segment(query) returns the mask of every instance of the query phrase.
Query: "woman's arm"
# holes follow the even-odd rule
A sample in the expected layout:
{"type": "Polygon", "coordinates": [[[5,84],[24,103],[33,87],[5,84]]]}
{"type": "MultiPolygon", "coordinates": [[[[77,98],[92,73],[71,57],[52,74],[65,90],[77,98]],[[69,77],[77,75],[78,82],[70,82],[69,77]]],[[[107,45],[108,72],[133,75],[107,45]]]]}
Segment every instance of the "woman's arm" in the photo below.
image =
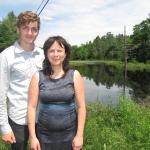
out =
{"type": "Polygon", "coordinates": [[[39,85],[38,87],[39,79],[39,74],[37,71],[32,77],[31,82],[30,80],[29,91],[29,96],[28,109],[27,113],[28,125],[30,137],[30,144],[32,149],[35,150],[40,150],[40,145],[38,140],[36,136],[35,128],[36,116],[36,110],[38,101],[39,91],[39,85]]]}
{"type": "Polygon", "coordinates": [[[82,78],[80,74],[77,70],[75,70],[74,75],[74,85],[75,95],[78,111],[78,119],[77,132],[75,137],[73,141],[73,149],[77,149],[75,148],[81,149],[83,144],[83,135],[85,122],[86,116],[86,107],[85,100],[84,85],[82,78]]]}

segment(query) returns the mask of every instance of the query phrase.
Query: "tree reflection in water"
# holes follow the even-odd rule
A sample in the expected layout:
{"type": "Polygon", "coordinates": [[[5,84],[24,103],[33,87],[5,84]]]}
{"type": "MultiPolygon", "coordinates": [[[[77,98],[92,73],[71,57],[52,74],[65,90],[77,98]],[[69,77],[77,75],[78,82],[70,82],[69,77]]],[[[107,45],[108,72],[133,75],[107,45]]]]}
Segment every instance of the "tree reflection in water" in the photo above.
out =
{"type": "Polygon", "coordinates": [[[149,72],[145,70],[139,71],[141,70],[133,71],[129,71],[125,72],[123,68],[118,68],[114,66],[107,65],[104,63],[88,63],[87,65],[81,66],[75,66],[76,69],[80,72],[83,77],[84,82],[85,84],[85,88],[86,102],[89,103],[89,102],[102,101],[106,104],[110,103],[110,101],[114,101],[117,99],[118,95],[124,92],[127,97],[130,97],[136,101],[139,101],[145,98],[145,96],[150,94],[150,72],[149,72]]]}

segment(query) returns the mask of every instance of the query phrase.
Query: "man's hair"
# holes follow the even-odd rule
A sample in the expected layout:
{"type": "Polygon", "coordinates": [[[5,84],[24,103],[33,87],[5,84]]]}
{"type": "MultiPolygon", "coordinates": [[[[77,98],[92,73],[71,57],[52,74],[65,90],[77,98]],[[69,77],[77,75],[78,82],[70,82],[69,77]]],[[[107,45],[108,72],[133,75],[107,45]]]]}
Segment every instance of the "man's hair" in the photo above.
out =
{"type": "Polygon", "coordinates": [[[17,27],[19,28],[21,26],[29,24],[31,22],[37,21],[38,25],[38,29],[40,29],[40,18],[37,14],[30,11],[28,11],[20,13],[17,19],[17,27]]]}

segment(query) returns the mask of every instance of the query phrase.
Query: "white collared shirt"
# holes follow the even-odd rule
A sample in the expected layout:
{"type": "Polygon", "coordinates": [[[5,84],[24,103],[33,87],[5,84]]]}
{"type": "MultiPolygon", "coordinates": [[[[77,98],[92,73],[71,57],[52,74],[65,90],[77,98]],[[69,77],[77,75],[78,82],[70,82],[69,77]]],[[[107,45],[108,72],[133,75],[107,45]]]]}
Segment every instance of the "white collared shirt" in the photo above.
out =
{"type": "Polygon", "coordinates": [[[0,55],[0,126],[1,132],[2,134],[6,134],[12,131],[10,126],[8,122],[8,116],[12,119],[15,123],[22,125],[26,125],[27,123],[27,115],[28,95],[28,89],[31,77],[35,71],[42,69],[42,64],[44,57],[44,55],[43,50],[35,46],[34,45],[34,50],[31,52],[27,52],[22,49],[18,43],[18,41],[16,41],[13,46],[11,46],[3,51],[0,55]],[[8,97],[8,115],[7,114],[7,108],[6,101],[8,97]]]}

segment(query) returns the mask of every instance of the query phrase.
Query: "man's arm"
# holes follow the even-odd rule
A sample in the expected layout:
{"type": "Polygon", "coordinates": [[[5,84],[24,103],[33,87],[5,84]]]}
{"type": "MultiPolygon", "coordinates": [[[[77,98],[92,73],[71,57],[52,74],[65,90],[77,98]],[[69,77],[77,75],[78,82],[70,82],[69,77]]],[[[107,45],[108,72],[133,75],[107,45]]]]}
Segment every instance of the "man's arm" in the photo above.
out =
{"type": "Polygon", "coordinates": [[[0,129],[2,136],[3,141],[5,141],[7,143],[11,143],[15,142],[15,138],[11,128],[8,122],[7,105],[7,95],[9,86],[10,74],[10,70],[7,59],[5,57],[1,52],[0,57],[0,129]]]}

